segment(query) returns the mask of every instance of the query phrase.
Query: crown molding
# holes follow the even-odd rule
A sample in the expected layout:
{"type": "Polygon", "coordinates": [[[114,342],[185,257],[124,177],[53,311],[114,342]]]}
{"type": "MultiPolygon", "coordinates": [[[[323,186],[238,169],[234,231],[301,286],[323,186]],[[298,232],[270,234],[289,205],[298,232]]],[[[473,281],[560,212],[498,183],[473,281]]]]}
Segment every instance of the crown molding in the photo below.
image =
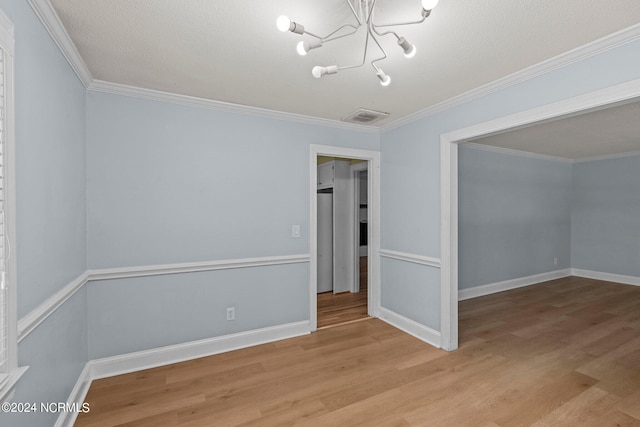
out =
{"type": "Polygon", "coordinates": [[[60,20],[58,15],[51,4],[49,0],[27,0],[39,19],[54,41],[81,82],[86,88],[92,82],[93,78],[87,66],[60,20]]]}
{"type": "Polygon", "coordinates": [[[589,58],[631,42],[640,39],[640,23],[624,29],[534,65],[444,101],[435,105],[403,117],[380,127],[380,131],[383,133],[444,111],[518,84],[572,64],[589,58]]]}
{"type": "Polygon", "coordinates": [[[624,158],[631,157],[640,156],[640,151],[633,151],[629,152],[605,155],[589,157],[575,159],[571,162],[576,163],[583,163],[595,161],[604,160],[624,158]]]}
{"type": "Polygon", "coordinates": [[[463,147],[476,150],[491,152],[535,159],[572,163],[573,161],[569,158],[547,155],[535,153],[513,149],[482,144],[470,142],[459,143],[459,147],[463,147]]]}
{"type": "Polygon", "coordinates": [[[640,38],[640,24],[637,24],[584,45],[464,93],[381,126],[369,126],[347,123],[335,120],[242,105],[114,83],[94,79],[55,11],[49,0],[27,0],[30,5],[85,87],[90,91],[109,93],[222,111],[340,129],[369,133],[380,134],[488,95],[615,48],[640,38]]]}
{"type": "Polygon", "coordinates": [[[191,96],[143,88],[98,80],[93,80],[87,90],[98,92],[127,96],[149,100],[165,102],[200,108],[204,108],[223,112],[227,112],[306,124],[360,132],[379,134],[379,127],[348,123],[335,120],[273,110],[225,102],[191,96]]]}

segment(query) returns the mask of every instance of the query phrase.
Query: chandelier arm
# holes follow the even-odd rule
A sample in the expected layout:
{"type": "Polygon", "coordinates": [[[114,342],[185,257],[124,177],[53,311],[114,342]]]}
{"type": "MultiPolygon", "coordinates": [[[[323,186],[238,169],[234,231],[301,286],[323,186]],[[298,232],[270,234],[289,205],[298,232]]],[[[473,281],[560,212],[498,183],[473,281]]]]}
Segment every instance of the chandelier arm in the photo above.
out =
{"type": "Polygon", "coordinates": [[[356,28],[356,26],[349,24],[345,24],[326,36],[321,38],[322,42],[327,42],[339,39],[340,38],[348,36],[356,33],[360,26],[359,24],[356,28]],[[354,30],[350,32],[345,34],[333,37],[332,36],[337,33],[341,30],[348,27],[350,27],[354,30]]]}
{"type": "Polygon", "coordinates": [[[360,26],[363,24],[353,6],[353,5],[350,0],[346,0],[346,2],[349,6],[354,16],[358,22],[359,26],[360,26]]]}
{"type": "Polygon", "coordinates": [[[398,23],[384,24],[381,25],[373,23],[374,27],[379,28],[389,27],[396,26],[413,25],[423,23],[426,19],[428,17],[424,17],[420,20],[411,22],[402,22],[398,23]]]}
{"type": "Polygon", "coordinates": [[[362,61],[360,64],[345,66],[338,67],[339,70],[357,68],[363,66],[366,62],[367,51],[370,34],[367,31],[367,35],[365,41],[363,57],[362,61]]]}
{"type": "Polygon", "coordinates": [[[383,54],[383,56],[372,61],[371,62],[372,67],[373,67],[377,72],[381,70],[377,67],[376,62],[379,62],[387,58],[387,54],[383,47],[381,46],[376,37],[372,34],[371,36],[374,41],[377,45],[383,54]]]}
{"type": "Polygon", "coordinates": [[[395,31],[388,31],[381,33],[377,30],[377,26],[376,26],[372,24],[371,28],[377,35],[382,37],[383,36],[390,34],[393,34],[399,41],[400,37],[395,31]]]}
{"type": "Polygon", "coordinates": [[[369,14],[366,21],[369,26],[372,25],[373,25],[373,13],[375,6],[377,0],[373,0],[371,3],[370,7],[369,14]]]}

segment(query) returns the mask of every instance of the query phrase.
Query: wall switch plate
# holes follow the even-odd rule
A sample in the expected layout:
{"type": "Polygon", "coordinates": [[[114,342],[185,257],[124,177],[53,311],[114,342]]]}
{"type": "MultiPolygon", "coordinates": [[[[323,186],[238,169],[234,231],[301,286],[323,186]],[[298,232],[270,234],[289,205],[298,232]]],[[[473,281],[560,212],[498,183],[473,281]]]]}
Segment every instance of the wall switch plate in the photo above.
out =
{"type": "Polygon", "coordinates": [[[229,321],[235,320],[235,307],[230,307],[226,309],[226,320],[229,321]]]}
{"type": "Polygon", "coordinates": [[[300,236],[300,225],[292,225],[292,229],[291,234],[293,238],[299,238],[300,236]]]}

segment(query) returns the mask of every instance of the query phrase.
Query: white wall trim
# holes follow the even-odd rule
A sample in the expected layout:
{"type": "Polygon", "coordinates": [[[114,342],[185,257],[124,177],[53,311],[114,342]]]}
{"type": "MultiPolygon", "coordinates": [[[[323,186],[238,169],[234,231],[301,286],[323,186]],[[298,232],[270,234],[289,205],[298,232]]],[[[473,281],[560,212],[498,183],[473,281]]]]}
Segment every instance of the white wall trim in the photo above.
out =
{"type": "Polygon", "coordinates": [[[298,322],[252,330],[238,333],[157,348],[152,349],[89,361],[92,380],[138,371],[231,351],[298,336],[310,333],[309,321],[298,322]]]}
{"type": "MultiPolygon", "coordinates": [[[[457,348],[458,308],[458,175],[458,144],[471,139],[543,121],[628,101],[640,97],[640,79],[637,79],[535,108],[529,110],[442,134],[440,138],[441,176],[441,325],[443,348],[450,350],[457,348]]],[[[632,28],[640,33],[640,24],[632,28]]]]}
{"type": "Polygon", "coordinates": [[[593,279],[630,285],[640,286],[640,277],[634,276],[629,276],[617,274],[594,271],[589,270],[577,269],[571,269],[571,275],[574,276],[593,279]]]}
{"type": "Polygon", "coordinates": [[[640,156],[640,151],[633,151],[631,152],[621,153],[590,157],[575,159],[571,162],[576,163],[584,163],[594,161],[604,160],[615,159],[630,157],[640,156]]]}
{"type": "Polygon", "coordinates": [[[596,156],[572,159],[561,157],[545,155],[507,148],[491,146],[472,142],[463,142],[458,145],[465,148],[483,151],[492,152],[529,158],[544,160],[566,162],[574,164],[603,160],[615,159],[640,156],[640,151],[634,151],[596,156]]]}
{"type": "Polygon", "coordinates": [[[89,281],[95,281],[130,278],[174,274],[178,274],[229,269],[246,268],[277,265],[301,263],[309,262],[310,259],[308,254],[295,255],[275,256],[266,257],[211,261],[173,264],[154,265],[90,270],[89,281]]]}
{"type": "Polygon", "coordinates": [[[564,269],[518,278],[512,279],[494,283],[458,290],[458,298],[460,301],[505,291],[519,288],[557,279],[571,276],[571,269],[564,269]]]}
{"type": "MultiPolygon", "coordinates": [[[[72,404],[77,404],[80,408],[84,402],[92,381],[91,374],[91,362],[88,362],[81,372],[67,400],[67,403],[72,404]]],[[[61,411],[59,416],[56,421],[53,427],[72,427],[76,420],[78,413],[73,411],[61,411]]]]}
{"type": "Polygon", "coordinates": [[[381,257],[409,262],[431,267],[440,268],[441,264],[440,259],[419,255],[391,250],[381,249],[379,252],[381,257]]]}
{"type": "Polygon", "coordinates": [[[291,255],[216,261],[131,267],[95,270],[87,270],[63,288],[26,315],[18,320],[18,343],[22,340],[65,302],[88,282],[117,279],[197,272],[229,269],[248,268],[299,263],[306,263],[310,261],[309,254],[291,255]]]}
{"type": "Polygon", "coordinates": [[[94,79],[88,86],[88,90],[92,91],[119,95],[150,100],[213,110],[268,118],[306,124],[368,133],[379,134],[379,128],[370,125],[368,126],[344,122],[335,120],[273,110],[190,96],[114,83],[94,79]]]}
{"type": "Polygon", "coordinates": [[[399,119],[378,127],[352,124],[339,121],[240,105],[119,84],[94,79],[55,11],[49,0],[27,0],[45,28],[49,33],[71,67],[88,90],[124,95],[153,100],[162,101],[232,112],[254,115],[315,125],[379,134],[438,113],[569,65],[618,47],[640,38],[640,24],[634,25],[509,75],[399,119]]]}
{"type": "Polygon", "coordinates": [[[389,324],[435,347],[441,348],[441,333],[433,329],[428,327],[381,306],[380,311],[379,318],[389,324]]]}
{"type": "MultiPolygon", "coordinates": [[[[104,378],[186,361],[290,338],[310,333],[309,322],[305,321],[296,322],[194,341],[110,357],[91,360],[86,364],[77,381],[67,401],[69,403],[83,403],[92,381],[97,379],[104,378]]],[[[72,427],[78,414],[62,412],[54,426],[59,427],[72,427]]]]}
{"type": "Polygon", "coordinates": [[[528,152],[525,151],[493,146],[471,142],[465,142],[459,144],[461,147],[471,149],[515,156],[537,159],[541,160],[556,161],[568,163],[573,163],[571,159],[562,157],[546,155],[528,152]]]}
{"type": "Polygon", "coordinates": [[[68,63],[85,87],[88,87],[93,78],[87,66],[60,20],[58,15],[51,4],[49,0],[27,0],[37,16],[56,44],[66,59],[68,63]]]}
{"type": "Polygon", "coordinates": [[[534,65],[457,96],[384,125],[380,128],[383,133],[388,131],[436,114],[485,96],[502,90],[561,68],[616,48],[640,38],[640,23],[624,29],[534,65]]]}
{"type": "Polygon", "coordinates": [[[87,270],[63,288],[50,297],[33,310],[18,320],[18,342],[22,341],[25,337],[68,300],[72,296],[86,284],[89,279],[89,272],[87,270]]]}

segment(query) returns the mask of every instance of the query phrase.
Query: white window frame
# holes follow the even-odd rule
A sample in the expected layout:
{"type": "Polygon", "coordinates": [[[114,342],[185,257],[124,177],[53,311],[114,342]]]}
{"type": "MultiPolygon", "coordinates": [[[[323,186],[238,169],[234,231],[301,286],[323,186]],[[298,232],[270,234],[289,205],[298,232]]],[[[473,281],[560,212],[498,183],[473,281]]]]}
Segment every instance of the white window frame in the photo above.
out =
{"type": "Polygon", "coordinates": [[[4,79],[3,83],[5,87],[4,100],[5,115],[4,120],[4,145],[3,155],[4,159],[3,174],[5,221],[4,227],[5,241],[5,288],[6,296],[5,319],[7,327],[7,362],[5,372],[0,372],[0,402],[4,402],[13,396],[14,387],[22,374],[26,371],[26,367],[18,368],[17,351],[17,292],[15,242],[16,221],[15,198],[15,133],[14,88],[14,28],[13,24],[0,8],[0,47],[3,53],[4,79]]]}

